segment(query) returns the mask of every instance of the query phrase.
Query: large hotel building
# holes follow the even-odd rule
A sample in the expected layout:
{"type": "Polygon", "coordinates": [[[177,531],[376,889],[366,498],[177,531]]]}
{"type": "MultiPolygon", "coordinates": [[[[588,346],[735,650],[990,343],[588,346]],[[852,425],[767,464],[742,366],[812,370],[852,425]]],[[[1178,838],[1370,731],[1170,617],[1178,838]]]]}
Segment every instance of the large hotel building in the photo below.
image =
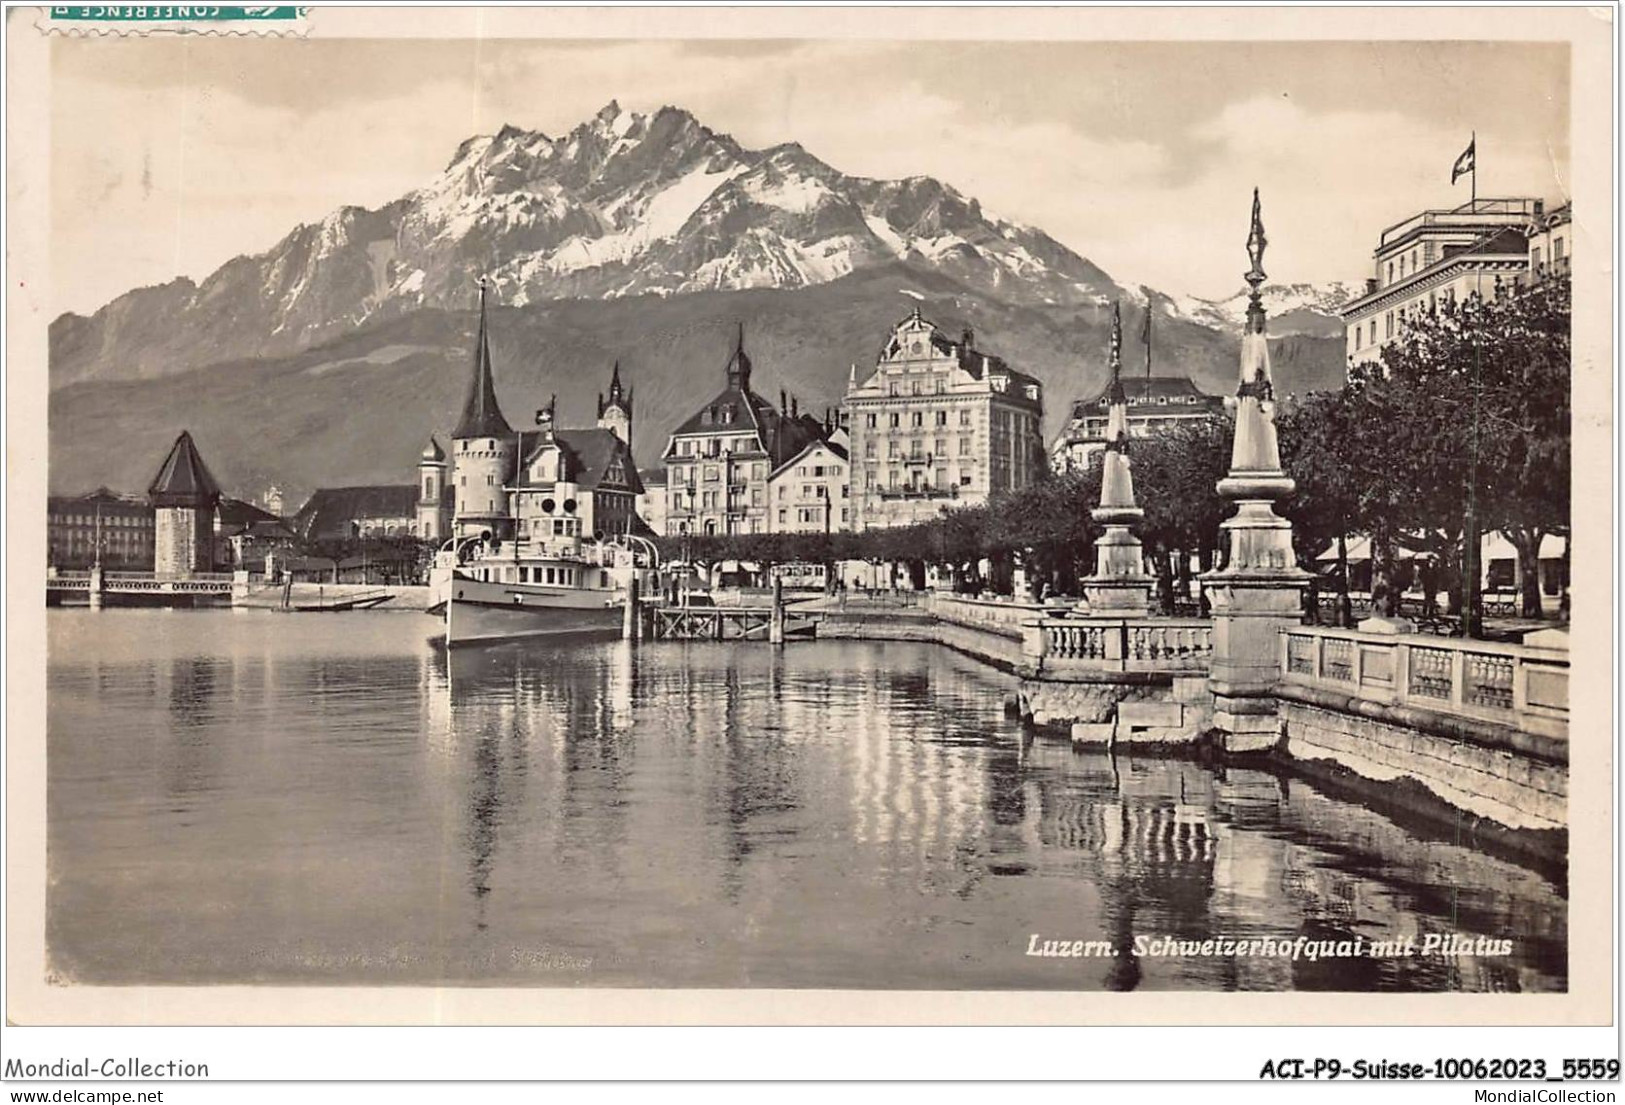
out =
{"type": "Polygon", "coordinates": [[[955,342],[916,310],[889,333],[873,371],[861,380],[855,366],[843,404],[849,423],[855,529],[906,525],[936,517],[943,509],[985,503],[994,492],[1023,488],[1039,478],[1047,462],[1041,434],[1042,386],[1037,379],[1010,368],[1002,359],[977,349],[970,330],[955,342]]]}
{"type": "Polygon", "coordinates": [[[1436,309],[1440,304],[1461,301],[1475,293],[1484,298],[1510,292],[1518,286],[1566,269],[1573,251],[1567,203],[1548,214],[1539,198],[1478,199],[1453,209],[1422,211],[1382,231],[1375,254],[1375,274],[1367,279],[1365,293],[1339,310],[1346,326],[1347,355],[1351,364],[1375,360],[1384,346],[1403,336],[1410,321],[1436,309]]]}

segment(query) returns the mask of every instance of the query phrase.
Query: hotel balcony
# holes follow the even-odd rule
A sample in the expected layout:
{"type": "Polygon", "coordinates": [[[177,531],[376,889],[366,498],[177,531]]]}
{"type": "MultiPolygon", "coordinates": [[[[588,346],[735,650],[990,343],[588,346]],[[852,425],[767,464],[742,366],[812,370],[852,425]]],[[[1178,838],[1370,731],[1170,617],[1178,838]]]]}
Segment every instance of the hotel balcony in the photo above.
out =
{"type": "Polygon", "coordinates": [[[945,488],[922,487],[918,488],[888,488],[878,491],[878,497],[883,500],[910,500],[957,499],[960,490],[956,485],[945,488]]]}

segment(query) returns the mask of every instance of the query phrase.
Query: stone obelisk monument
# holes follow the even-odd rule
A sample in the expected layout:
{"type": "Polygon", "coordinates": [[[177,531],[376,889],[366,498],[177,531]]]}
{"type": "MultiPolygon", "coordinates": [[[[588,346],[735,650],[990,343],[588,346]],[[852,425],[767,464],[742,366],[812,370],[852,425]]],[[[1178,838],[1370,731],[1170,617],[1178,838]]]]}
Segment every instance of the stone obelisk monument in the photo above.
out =
{"type": "Polygon", "coordinates": [[[1280,740],[1280,725],[1273,692],[1280,675],[1281,630],[1301,622],[1301,596],[1310,575],[1296,565],[1290,522],[1276,513],[1274,502],[1292,494],[1296,484],[1282,471],[1274,415],[1273,389],[1260,286],[1267,277],[1261,265],[1266,243],[1258,191],[1254,191],[1251,230],[1246,244],[1252,265],[1245,278],[1251,289],[1241,350],[1234,439],[1229,474],[1216,485],[1220,495],[1237,502],[1238,511],[1221,526],[1228,536],[1228,556],[1223,567],[1202,577],[1213,612],[1213,656],[1209,685],[1215,696],[1215,724],[1227,752],[1268,750],[1280,740]]]}
{"type": "Polygon", "coordinates": [[[1091,510],[1092,518],[1103,526],[1104,532],[1095,543],[1095,573],[1082,581],[1090,616],[1120,618],[1145,616],[1148,610],[1150,590],[1154,581],[1145,571],[1141,544],[1130,528],[1143,518],[1144,511],[1136,505],[1128,454],[1127,398],[1121,379],[1122,330],[1119,305],[1114,303],[1109,357],[1111,378],[1107,396],[1109,406],[1099,508],[1091,510]]]}

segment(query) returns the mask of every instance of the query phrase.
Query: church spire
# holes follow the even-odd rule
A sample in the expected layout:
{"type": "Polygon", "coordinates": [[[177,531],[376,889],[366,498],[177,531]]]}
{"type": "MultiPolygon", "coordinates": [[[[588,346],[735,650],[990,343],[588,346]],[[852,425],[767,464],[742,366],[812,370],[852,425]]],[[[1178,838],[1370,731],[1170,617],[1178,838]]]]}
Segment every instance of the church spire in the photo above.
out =
{"type": "Polygon", "coordinates": [[[613,432],[624,441],[630,442],[633,407],[633,395],[631,389],[623,387],[620,377],[618,359],[613,364],[607,395],[601,392],[598,397],[598,426],[613,432]]]}
{"type": "Polygon", "coordinates": [[[488,281],[482,276],[479,282],[479,320],[474,361],[474,373],[461,418],[452,436],[456,438],[497,437],[511,436],[514,432],[503,416],[497,403],[488,337],[487,310],[487,295],[488,281]]]}
{"type": "Polygon", "coordinates": [[[727,365],[727,383],[729,388],[748,393],[750,389],[751,362],[744,349],[744,326],[742,320],[738,325],[735,348],[727,365]]]}

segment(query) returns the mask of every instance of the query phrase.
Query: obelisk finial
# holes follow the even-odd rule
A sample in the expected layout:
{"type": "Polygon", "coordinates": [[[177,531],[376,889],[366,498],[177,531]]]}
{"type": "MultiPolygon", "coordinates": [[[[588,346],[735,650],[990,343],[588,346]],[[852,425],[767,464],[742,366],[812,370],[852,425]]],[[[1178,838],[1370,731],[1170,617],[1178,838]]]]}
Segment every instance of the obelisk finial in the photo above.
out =
{"type": "Polygon", "coordinates": [[[1121,371],[1122,327],[1121,323],[1120,302],[1114,300],[1108,357],[1110,378],[1107,394],[1108,405],[1126,404],[1126,395],[1121,380],[1121,371]]]}
{"type": "Polygon", "coordinates": [[[1262,260],[1267,244],[1267,240],[1262,220],[1259,190],[1255,186],[1247,249],[1251,262],[1251,269],[1244,275],[1250,289],[1247,318],[1249,332],[1264,333],[1264,313],[1260,289],[1267,275],[1262,266],[1262,260]]]}

